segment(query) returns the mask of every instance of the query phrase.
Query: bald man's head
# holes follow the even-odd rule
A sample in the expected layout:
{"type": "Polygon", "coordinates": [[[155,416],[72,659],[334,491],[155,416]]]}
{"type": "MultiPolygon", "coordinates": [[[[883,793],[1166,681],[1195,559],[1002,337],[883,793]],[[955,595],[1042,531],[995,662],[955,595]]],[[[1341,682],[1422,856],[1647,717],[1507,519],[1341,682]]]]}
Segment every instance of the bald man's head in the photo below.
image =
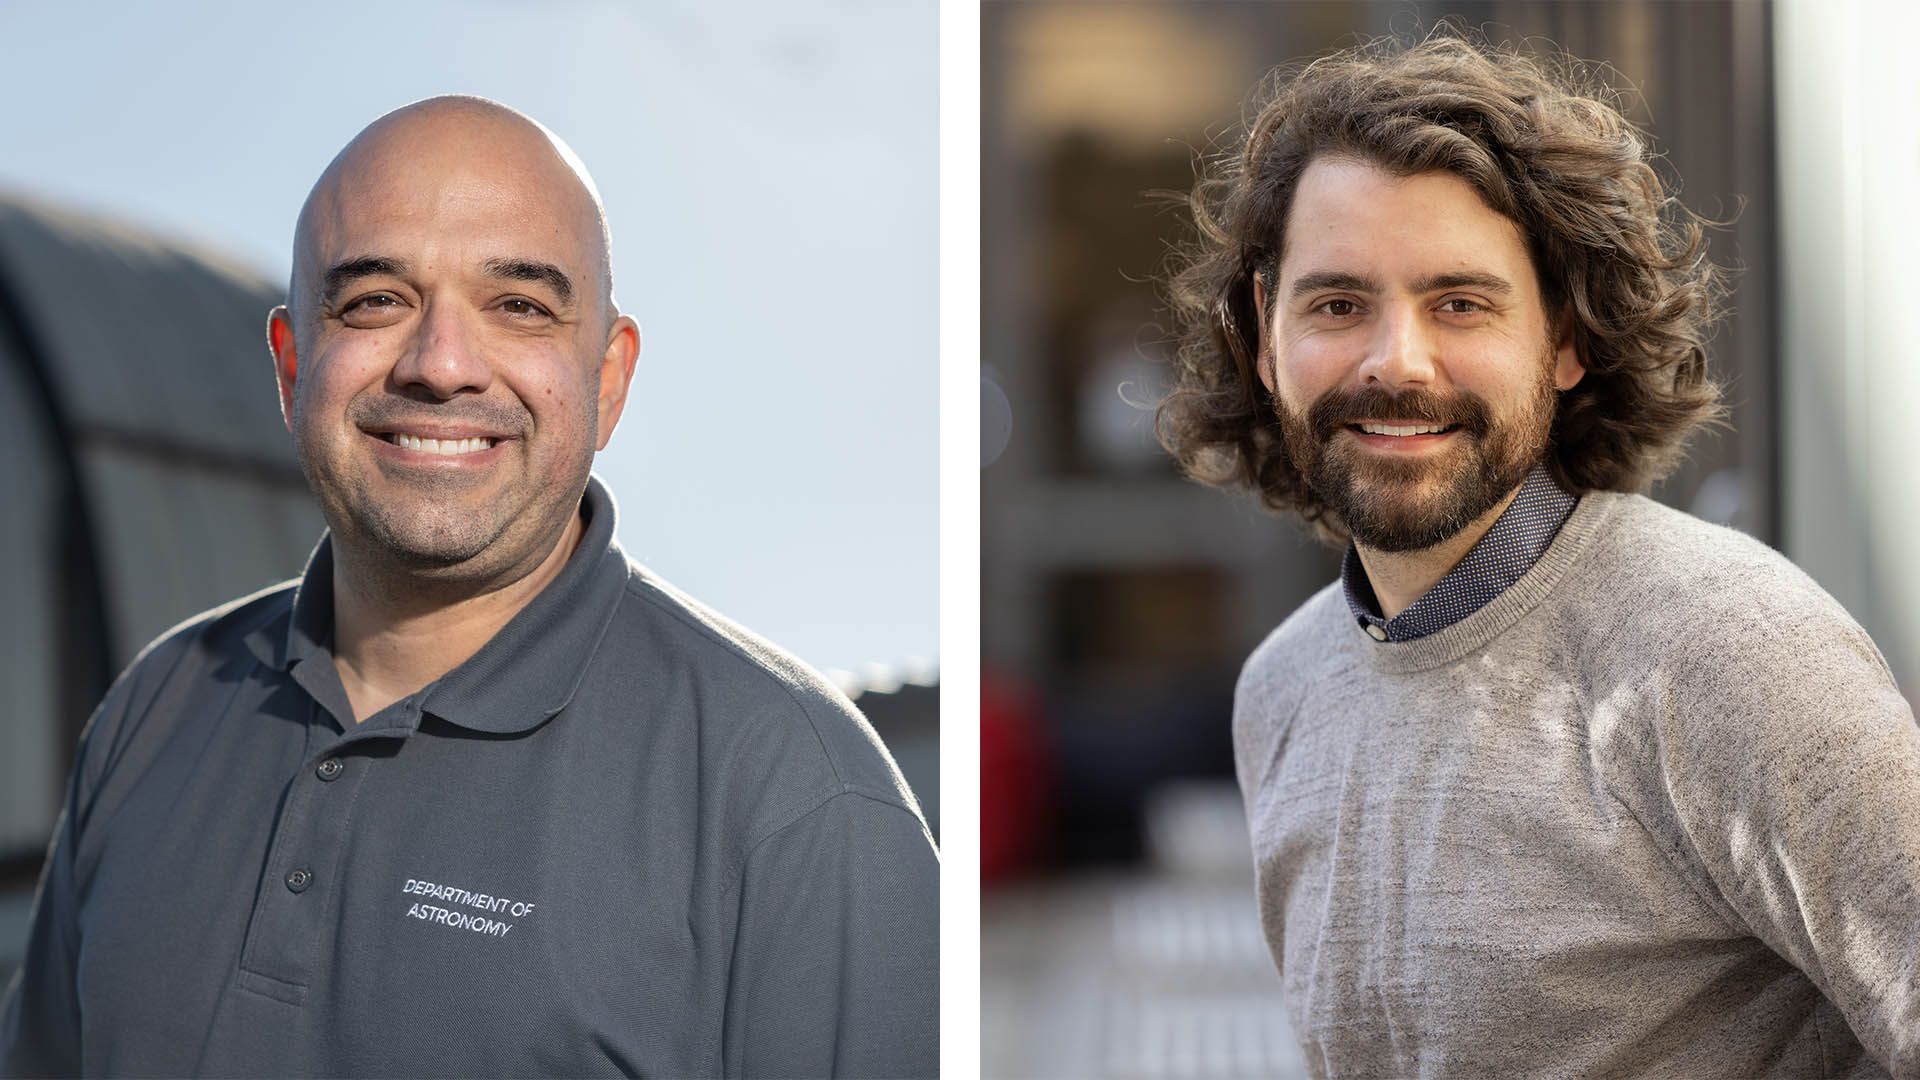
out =
{"type": "Polygon", "coordinates": [[[451,97],[423,101],[388,114],[361,132],[327,167],[298,217],[289,304],[270,313],[267,330],[286,423],[336,540],[336,567],[357,565],[471,583],[509,581],[549,556],[575,517],[595,452],[605,446],[621,414],[639,350],[639,327],[612,306],[606,224],[597,194],[576,156],[545,128],[517,112],[481,98],[451,97]]]}
{"type": "Polygon", "coordinates": [[[457,245],[470,257],[490,238],[484,235],[489,210],[546,227],[548,247],[568,253],[565,267],[523,251],[496,251],[483,256],[512,265],[519,274],[559,270],[571,295],[597,308],[598,322],[608,324],[618,314],[613,302],[609,231],[598,191],[578,156],[555,134],[531,118],[498,102],[473,96],[449,95],[422,100],[385,114],[361,131],[330,163],[304,202],[296,225],[289,303],[298,324],[306,324],[326,307],[332,287],[357,260],[391,260],[378,241],[394,227],[410,231],[414,240],[424,226],[468,235],[429,238],[436,252],[451,254],[457,245]]]}

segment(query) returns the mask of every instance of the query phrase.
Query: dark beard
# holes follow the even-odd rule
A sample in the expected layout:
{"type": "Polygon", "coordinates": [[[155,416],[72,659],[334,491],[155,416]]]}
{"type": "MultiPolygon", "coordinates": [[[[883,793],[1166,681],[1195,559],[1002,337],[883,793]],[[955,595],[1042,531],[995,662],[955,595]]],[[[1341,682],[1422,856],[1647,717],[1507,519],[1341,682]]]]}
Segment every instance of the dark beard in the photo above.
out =
{"type": "Polygon", "coordinates": [[[1420,388],[1394,393],[1376,385],[1355,391],[1332,390],[1317,399],[1303,419],[1275,398],[1286,450],[1311,487],[1357,543],[1388,553],[1427,549],[1455,537],[1519,486],[1547,449],[1556,400],[1553,385],[1544,372],[1522,414],[1507,422],[1498,422],[1483,397],[1463,390],[1444,396],[1420,388]],[[1457,428],[1451,448],[1419,459],[1397,460],[1364,451],[1345,429],[1360,419],[1448,425],[1457,428]],[[1419,497],[1422,488],[1433,488],[1431,496],[1419,497]]]}

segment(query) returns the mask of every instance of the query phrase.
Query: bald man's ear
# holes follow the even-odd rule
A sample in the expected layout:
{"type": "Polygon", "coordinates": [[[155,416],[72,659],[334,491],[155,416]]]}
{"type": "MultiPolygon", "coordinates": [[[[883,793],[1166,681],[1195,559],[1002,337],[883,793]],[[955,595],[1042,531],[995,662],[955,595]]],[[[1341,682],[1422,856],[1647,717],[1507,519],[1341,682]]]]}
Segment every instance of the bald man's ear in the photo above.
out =
{"type": "Polygon", "coordinates": [[[599,369],[597,450],[605,449],[622,414],[641,346],[641,330],[635,319],[622,315],[614,321],[599,369]]]}
{"type": "Polygon", "coordinates": [[[268,344],[273,357],[283,420],[289,431],[293,430],[293,398],[298,366],[294,334],[289,311],[285,305],[279,305],[270,310],[267,328],[268,344]]]}

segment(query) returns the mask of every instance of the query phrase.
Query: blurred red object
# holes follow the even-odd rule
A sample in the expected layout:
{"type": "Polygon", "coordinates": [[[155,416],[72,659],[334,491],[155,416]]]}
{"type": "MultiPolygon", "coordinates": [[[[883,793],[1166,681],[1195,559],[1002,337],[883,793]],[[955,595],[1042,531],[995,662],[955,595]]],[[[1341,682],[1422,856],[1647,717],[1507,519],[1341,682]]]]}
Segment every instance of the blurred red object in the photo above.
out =
{"type": "Polygon", "coordinates": [[[981,802],[980,861],[982,885],[1004,881],[1033,866],[1051,845],[1051,772],[1036,696],[1014,681],[983,672],[981,692],[981,802]]]}

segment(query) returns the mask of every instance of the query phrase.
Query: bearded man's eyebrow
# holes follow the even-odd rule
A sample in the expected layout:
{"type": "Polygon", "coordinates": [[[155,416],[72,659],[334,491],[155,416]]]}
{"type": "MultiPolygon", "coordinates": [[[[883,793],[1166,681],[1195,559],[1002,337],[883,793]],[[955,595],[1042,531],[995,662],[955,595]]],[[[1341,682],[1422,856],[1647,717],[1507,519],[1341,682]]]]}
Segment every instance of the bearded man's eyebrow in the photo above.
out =
{"type": "MultiPolygon", "coordinates": [[[[1483,271],[1465,270],[1430,274],[1411,282],[1411,290],[1418,294],[1458,288],[1470,288],[1504,296],[1513,294],[1516,290],[1512,283],[1498,275],[1483,271]]],[[[1289,293],[1296,299],[1307,294],[1324,290],[1340,290],[1374,294],[1383,291],[1380,283],[1371,277],[1346,271],[1318,270],[1303,274],[1293,282],[1289,293]]]]}
{"type": "Polygon", "coordinates": [[[1457,271],[1431,275],[1413,282],[1413,292],[1426,293],[1459,288],[1469,288],[1500,295],[1509,295],[1515,292],[1513,284],[1498,275],[1480,271],[1457,271]]]}
{"type": "Polygon", "coordinates": [[[401,277],[407,273],[407,266],[404,261],[386,256],[364,255],[350,258],[337,262],[328,267],[323,276],[322,303],[330,307],[345,288],[358,279],[373,276],[386,276],[401,277]]]}
{"type": "Polygon", "coordinates": [[[1296,299],[1309,293],[1329,289],[1368,293],[1377,293],[1382,291],[1377,280],[1363,275],[1345,271],[1317,270],[1302,274],[1291,283],[1290,294],[1296,299]]]}
{"type": "Polygon", "coordinates": [[[556,265],[536,260],[519,258],[494,258],[486,261],[482,266],[489,275],[503,279],[546,284],[554,293],[562,305],[572,305],[575,291],[571,278],[556,265]]]}

